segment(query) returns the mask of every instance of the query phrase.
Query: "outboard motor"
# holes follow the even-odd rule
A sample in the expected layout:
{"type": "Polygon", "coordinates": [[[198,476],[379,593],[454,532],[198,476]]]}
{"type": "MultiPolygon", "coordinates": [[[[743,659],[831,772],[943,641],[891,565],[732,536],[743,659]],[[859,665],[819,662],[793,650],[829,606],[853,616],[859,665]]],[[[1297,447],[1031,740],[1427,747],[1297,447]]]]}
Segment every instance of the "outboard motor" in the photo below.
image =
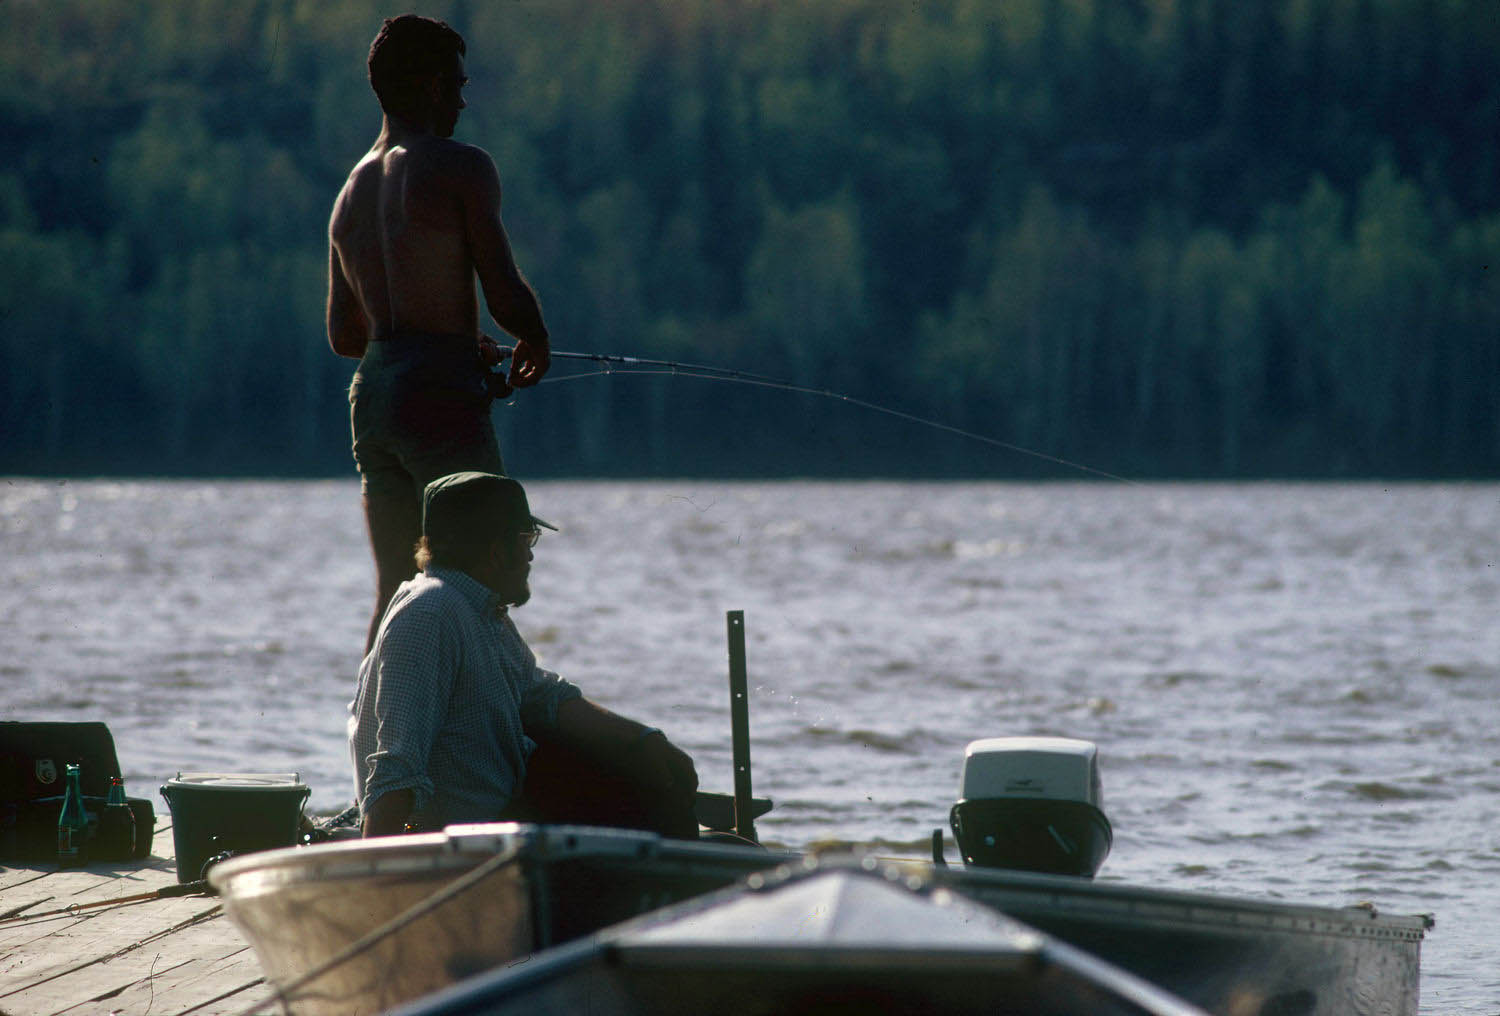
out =
{"type": "Polygon", "coordinates": [[[1008,737],[977,740],[967,745],[959,800],[951,809],[950,822],[966,865],[1093,877],[1112,847],[1112,827],[1103,813],[1096,745],[1088,741],[1053,737],[1008,737]]]}

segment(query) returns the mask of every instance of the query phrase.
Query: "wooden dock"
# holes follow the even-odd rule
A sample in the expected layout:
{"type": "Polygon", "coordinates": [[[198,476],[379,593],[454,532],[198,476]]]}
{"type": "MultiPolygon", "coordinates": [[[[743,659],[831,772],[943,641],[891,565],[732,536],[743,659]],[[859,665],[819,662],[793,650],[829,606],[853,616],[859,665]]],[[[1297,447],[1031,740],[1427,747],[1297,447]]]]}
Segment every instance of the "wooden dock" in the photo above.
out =
{"type": "Polygon", "coordinates": [[[169,1016],[192,1013],[196,1016],[233,1016],[259,1004],[258,1012],[276,1012],[253,950],[225,914],[216,896],[190,895],[78,908],[147,893],[177,885],[170,817],[159,815],[150,856],[137,862],[100,864],[61,872],[54,866],[0,867],[0,1016],[169,1016]]]}

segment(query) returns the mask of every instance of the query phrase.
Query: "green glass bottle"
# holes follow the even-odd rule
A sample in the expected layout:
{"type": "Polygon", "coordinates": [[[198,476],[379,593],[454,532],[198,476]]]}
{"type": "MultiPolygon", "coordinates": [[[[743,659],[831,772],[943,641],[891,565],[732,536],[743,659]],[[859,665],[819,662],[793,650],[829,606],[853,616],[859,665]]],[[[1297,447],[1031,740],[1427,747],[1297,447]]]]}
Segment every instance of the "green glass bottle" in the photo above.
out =
{"type": "Polygon", "coordinates": [[[112,777],[105,805],[100,815],[98,826],[90,853],[96,860],[128,861],[134,855],[137,833],[135,816],[127,801],[122,777],[112,777]]]}
{"type": "Polygon", "coordinates": [[[84,806],[81,785],[81,772],[78,764],[68,764],[66,768],[66,785],[65,794],[58,821],[58,860],[61,867],[77,867],[87,863],[88,816],[84,806]]]}

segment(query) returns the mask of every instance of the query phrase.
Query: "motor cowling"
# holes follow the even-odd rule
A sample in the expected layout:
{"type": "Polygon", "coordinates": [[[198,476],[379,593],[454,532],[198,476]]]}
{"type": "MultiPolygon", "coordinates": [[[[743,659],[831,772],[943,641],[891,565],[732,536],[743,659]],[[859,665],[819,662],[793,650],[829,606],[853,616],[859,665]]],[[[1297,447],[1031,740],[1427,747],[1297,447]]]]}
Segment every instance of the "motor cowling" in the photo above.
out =
{"type": "Polygon", "coordinates": [[[1112,848],[1112,827],[1104,815],[1096,746],[1089,741],[1055,737],[1006,737],[977,740],[967,745],[958,801],[950,811],[950,822],[966,865],[1093,877],[1112,848]]]}

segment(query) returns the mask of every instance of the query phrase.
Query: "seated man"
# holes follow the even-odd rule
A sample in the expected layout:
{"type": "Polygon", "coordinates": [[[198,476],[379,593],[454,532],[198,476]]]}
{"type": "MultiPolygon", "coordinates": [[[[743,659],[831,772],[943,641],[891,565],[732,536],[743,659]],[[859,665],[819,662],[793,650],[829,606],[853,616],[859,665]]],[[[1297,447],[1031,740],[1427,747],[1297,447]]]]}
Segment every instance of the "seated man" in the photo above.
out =
{"type": "Polygon", "coordinates": [[[555,528],[531,515],[525,492],[516,480],[488,473],[464,472],[434,480],[424,491],[422,537],[416,560],[421,573],[400,586],[381,621],[373,647],[361,666],[356,696],[350,707],[349,739],[365,836],[438,829],[448,824],[508,819],[630,826],[691,839],[698,834],[693,809],[698,781],[692,760],[657,730],[617,715],[585,699],[576,686],[539,667],[506,610],[529,600],[528,577],[540,526],[555,528]]]}

